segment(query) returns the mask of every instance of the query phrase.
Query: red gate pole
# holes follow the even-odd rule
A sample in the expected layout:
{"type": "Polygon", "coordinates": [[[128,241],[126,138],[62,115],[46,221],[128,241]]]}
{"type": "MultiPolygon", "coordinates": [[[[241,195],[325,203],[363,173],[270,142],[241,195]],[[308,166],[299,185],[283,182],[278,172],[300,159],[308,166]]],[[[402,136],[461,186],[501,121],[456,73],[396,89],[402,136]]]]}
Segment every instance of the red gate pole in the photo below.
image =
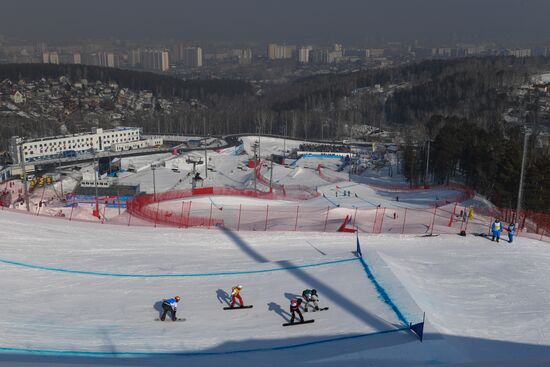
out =
{"type": "Polygon", "coordinates": [[[190,220],[190,215],[191,211],[192,201],[190,201],[189,204],[187,219],[186,224],[186,228],[189,228],[190,220]]]}
{"type": "Polygon", "coordinates": [[[449,225],[447,226],[452,227],[454,217],[456,213],[457,202],[455,202],[455,206],[454,207],[452,215],[451,213],[451,217],[449,223],[449,225]]]}
{"type": "Polygon", "coordinates": [[[238,218],[237,231],[241,230],[240,229],[241,215],[242,208],[242,204],[240,204],[239,207],[239,213],[238,218]]]}
{"type": "Polygon", "coordinates": [[[180,224],[179,228],[182,228],[183,227],[184,213],[184,206],[185,202],[183,200],[182,202],[182,206],[181,217],[180,224]]]}
{"type": "Polygon", "coordinates": [[[208,224],[208,228],[209,230],[211,225],[212,215],[213,203],[211,203],[210,212],[208,224]]]}
{"type": "Polygon", "coordinates": [[[433,235],[433,229],[435,224],[435,220],[437,208],[437,204],[435,204],[434,207],[434,211],[431,227],[431,231],[430,235],[433,235]]]}
{"type": "Polygon", "coordinates": [[[268,213],[269,215],[269,205],[267,205],[266,208],[266,213],[265,226],[264,231],[267,231],[268,213]]]}
{"type": "Polygon", "coordinates": [[[403,223],[402,231],[401,234],[404,234],[406,219],[407,213],[407,209],[409,208],[405,208],[404,218],[403,223]]]}
{"type": "Polygon", "coordinates": [[[157,223],[159,210],[160,202],[159,200],[157,203],[157,210],[155,214],[155,219],[154,226],[156,229],[157,223]]]}
{"type": "Polygon", "coordinates": [[[352,227],[355,228],[356,219],[357,215],[358,208],[356,207],[355,209],[353,221],[352,227]]]}
{"type": "Polygon", "coordinates": [[[330,207],[331,206],[327,206],[327,212],[324,225],[324,232],[326,232],[327,222],[328,222],[328,218],[330,207]]]}
{"type": "Polygon", "coordinates": [[[297,231],[298,218],[299,210],[299,206],[297,206],[296,217],[295,225],[295,229],[293,230],[297,231]]]}

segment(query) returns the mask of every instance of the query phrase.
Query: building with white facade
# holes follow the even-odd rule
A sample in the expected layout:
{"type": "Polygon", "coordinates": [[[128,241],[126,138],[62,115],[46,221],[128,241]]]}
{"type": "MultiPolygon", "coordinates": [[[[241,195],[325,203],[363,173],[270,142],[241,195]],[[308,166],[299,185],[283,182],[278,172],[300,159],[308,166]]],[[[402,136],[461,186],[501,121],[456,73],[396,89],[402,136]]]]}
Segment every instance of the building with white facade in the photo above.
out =
{"type": "Polygon", "coordinates": [[[145,140],[141,140],[141,131],[139,128],[127,127],[121,127],[110,130],[104,130],[100,128],[93,128],[91,133],[83,133],[63,136],[47,137],[35,139],[25,139],[15,136],[10,139],[9,151],[14,163],[20,163],[22,158],[27,163],[31,162],[70,157],[75,157],[82,154],[88,154],[93,151],[98,152],[113,150],[119,151],[126,150],[138,149],[150,146],[162,145],[162,139],[158,138],[145,140]],[[23,158],[21,156],[21,145],[22,149],[23,158]]]}
{"type": "Polygon", "coordinates": [[[189,47],[185,49],[184,58],[184,65],[191,68],[202,67],[203,63],[203,57],[202,48],[200,47],[189,47]]]}
{"type": "Polygon", "coordinates": [[[140,57],[141,64],[144,69],[161,71],[165,71],[169,70],[169,55],[168,51],[164,50],[152,50],[148,49],[141,52],[140,57]]]}

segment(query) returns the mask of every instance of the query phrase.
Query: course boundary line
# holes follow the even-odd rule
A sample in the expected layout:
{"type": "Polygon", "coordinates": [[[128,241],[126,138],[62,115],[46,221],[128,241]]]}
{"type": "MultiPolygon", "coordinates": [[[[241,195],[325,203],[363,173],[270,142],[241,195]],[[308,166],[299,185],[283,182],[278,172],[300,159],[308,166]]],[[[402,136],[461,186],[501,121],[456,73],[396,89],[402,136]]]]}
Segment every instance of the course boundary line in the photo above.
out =
{"type": "Polygon", "coordinates": [[[373,336],[400,332],[409,330],[409,327],[379,331],[370,333],[344,336],[302,343],[290,345],[270,347],[264,347],[230,351],[208,352],[141,352],[111,352],[89,351],[54,350],[44,349],[18,348],[0,347],[0,352],[10,352],[16,354],[32,354],[62,356],[81,356],[98,357],[121,356],[141,356],[145,357],[172,356],[205,356],[228,355],[246,353],[263,352],[293,349],[328,343],[356,339],[373,336]]]}
{"type": "Polygon", "coordinates": [[[387,304],[394,312],[400,321],[407,325],[411,324],[399,309],[383,286],[380,284],[374,275],[366,261],[360,255],[358,258],[368,278],[375,287],[379,295],[383,302],[387,304]]]}
{"type": "Polygon", "coordinates": [[[237,275],[264,273],[314,267],[336,264],[355,261],[359,261],[359,259],[355,257],[353,258],[349,258],[315,263],[300,265],[266,269],[262,269],[245,271],[230,271],[199,273],[186,273],[164,274],[142,274],[120,273],[102,272],[78,270],[43,266],[39,265],[8,260],[0,259],[0,263],[22,267],[40,270],[64,273],[98,276],[113,277],[142,278],[155,278],[178,277],[201,277],[214,276],[237,275]]]}

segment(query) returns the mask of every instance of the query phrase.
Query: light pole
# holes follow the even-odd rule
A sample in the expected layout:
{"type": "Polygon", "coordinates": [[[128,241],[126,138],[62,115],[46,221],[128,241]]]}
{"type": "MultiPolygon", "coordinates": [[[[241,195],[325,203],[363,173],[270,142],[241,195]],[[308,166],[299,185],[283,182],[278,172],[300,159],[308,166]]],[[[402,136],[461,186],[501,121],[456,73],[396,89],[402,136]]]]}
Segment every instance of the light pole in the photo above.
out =
{"type": "Polygon", "coordinates": [[[203,115],[203,128],[204,142],[204,146],[205,164],[205,180],[208,176],[208,172],[207,174],[208,169],[207,148],[207,144],[206,129],[206,125],[205,118],[203,115]]]}
{"type": "Polygon", "coordinates": [[[155,202],[156,200],[156,180],[155,176],[156,164],[152,163],[154,164],[151,164],[151,168],[153,176],[153,183],[154,197],[155,202]]]}
{"type": "Polygon", "coordinates": [[[26,204],[26,208],[27,212],[30,212],[29,198],[27,184],[25,161],[23,148],[24,140],[23,141],[22,139],[20,147],[19,145],[21,172],[22,170],[21,176],[23,184],[24,190],[24,199],[26,204]]]}
{"type": "Polygon", "coordinates": [[[95,209],[96,215],[99,219],[99,213],[98,194],[97,180],[96,167],[96,153],[95,149],[92,149],[93,161],[93,168],[94,180],[95,194],[95,198],[96,207],[95,209]]]}
{"type": "Polygon", "coordinates": [[[286,145],[287,127],[287,122],[285,119],[285,126],[283,142],[283,164],[285,164],[286,154],[286,145]]]}
{"type": "Polygon", "coordinates": [[[425,187],[428,183],[429,179],[429,165],[430,149],[430,145],[431,141],[429,140],[428,140],[427,153],[426,166],[426,170],[425,174],[424,183],[425,187]]]}
{"type": "Polygon", "coordinates": [[[527,155],[528,138],[530,133],[529,129],[525,129],[522,158],[522,162],[520,174],[520,180],[518,192],[518,198],[517,205],[515,222],[517,222],[519,229],[520,214],[522,202],[523,191],[525,171],[525,167],[527,155]]]}

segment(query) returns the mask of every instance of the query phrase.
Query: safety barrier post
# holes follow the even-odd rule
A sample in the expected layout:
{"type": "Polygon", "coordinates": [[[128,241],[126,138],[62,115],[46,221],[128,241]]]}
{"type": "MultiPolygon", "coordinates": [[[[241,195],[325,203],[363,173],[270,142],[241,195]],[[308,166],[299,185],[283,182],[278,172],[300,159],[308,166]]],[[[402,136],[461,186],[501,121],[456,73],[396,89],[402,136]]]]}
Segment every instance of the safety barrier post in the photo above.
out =
{"type": "Polygon", "coordinates": [[[103,212],[101,224],[104,224],[105,218],[105,214],[107,206],[107,199],[104,204],[104,210],[103,212]]]}
{"type": "Polygon", "coordinates": [[[132,217],[131,211],[128,211],[128,207],[127,206],[127,211],[129,215],[128,224],[126,225],[130,226],[131,217],[132,217]]]}
{"type": "Polygon", "coordinates": [[[73,220],[72,219],[72,214],[74,209],[75,203],[72,203],[71,208],[70,216],[69,221],[73,220]]]}
{"type": "Polygon", "coordinates": [[[358,208],[356,207],[355,209],[353,221],[352,227],[355,228],[356,219],[357,215],[358,208]]]}
{"type": "Polygon", "coordinates": [[[324,232],[326,232],[327,225],[329,212],[330,208],[330,206],[327,206],[327,210],[324,226],[324,232]]]}
{"type": "Polygon", "coordinates": [[[186,228],[189,228],[190,224],[190,215],[191,211],[192,201],[190,201],[189,204],[187,219],[186,224],[186,228]]]}
{"type": "Polygon", "coordinates": [[[157,224],[159,209],[160,205],[160,201],[158,201],[157,204],[157,210],[155,214],[155,219],[154,226],[156,229],[157,224]]]}
{"type": "Polygon", "coordinates": [[[241,218],[242,204],[240,204],[239,207],[238,222],[237,227],[237,231],[239,231],[240,227],[241,218]]]}
{"type": "Polygon", "coordinates": [[[540,241],[544,240],[543,239],[544,234],[545,230],[545,228],[543,228],[541,234],[540,241]]]}
{"type": "Polygon", "coordinates": [[[295,227],[294,231],[297,231],[298,219],[299,210],[299,206],[297,206],[296,214],[295,227]]]}
{"type": "Polygon", "coordinates": [[[182,228],[183,227],[184,213],[184,206],[185,202],[183,200],[182,202],[182,206],[181,217],[180,224],[179,228],[182,228]]]}
{"type": "Polygon", "coordinates": [[[42,204],[43,206],[42,202],[44,195],[46,187],[44,186],[43,190],[39,204],[38,211],[37,209],[37,213],[36,215],[38,216],[40,212],[41,208],[42,204]]]}
{"type": "Polygon", "coordinates": [[[269,215],[269,205],[266,206],[266,211],[265,226],[264,231],[267,231],[268,213],[269,215]]]}
{"type": "Polygon", "coordinates": [[[404,234],[406,219],[407,213],[407,209],[409,208],[405,208],[404,218],[403,221],[403,225],[401,234],[404,234]]]}
{"type": "Polygon", "coordinates": [[[383,211],[382,218],[380,225],[380,227],[378,233],[382,233],[383,223],[385,215],[386,210],[385,206],[383,211]]]}
{"type": "Polygon", "coordinates": [[[372,232],[373,233],[375,233],[375,230],[378,217],[378,208],[377,206],[376,211],[374,221],[372,232]]]}
{"type": "Polygon", "coordinates": [[[433,235],[433,229],[434,229],[436,213],[437,209],[437,205],[434,205],[434,212],[431,226],[431,230],[430,235],[433,235]]]}
{"type": "Polygon", "coordinates": [[[208,228],[209,230],[211,225],[212,215],[213,203],[211,203],[210,210],[210,212],[208,224],[208,228]]]}

